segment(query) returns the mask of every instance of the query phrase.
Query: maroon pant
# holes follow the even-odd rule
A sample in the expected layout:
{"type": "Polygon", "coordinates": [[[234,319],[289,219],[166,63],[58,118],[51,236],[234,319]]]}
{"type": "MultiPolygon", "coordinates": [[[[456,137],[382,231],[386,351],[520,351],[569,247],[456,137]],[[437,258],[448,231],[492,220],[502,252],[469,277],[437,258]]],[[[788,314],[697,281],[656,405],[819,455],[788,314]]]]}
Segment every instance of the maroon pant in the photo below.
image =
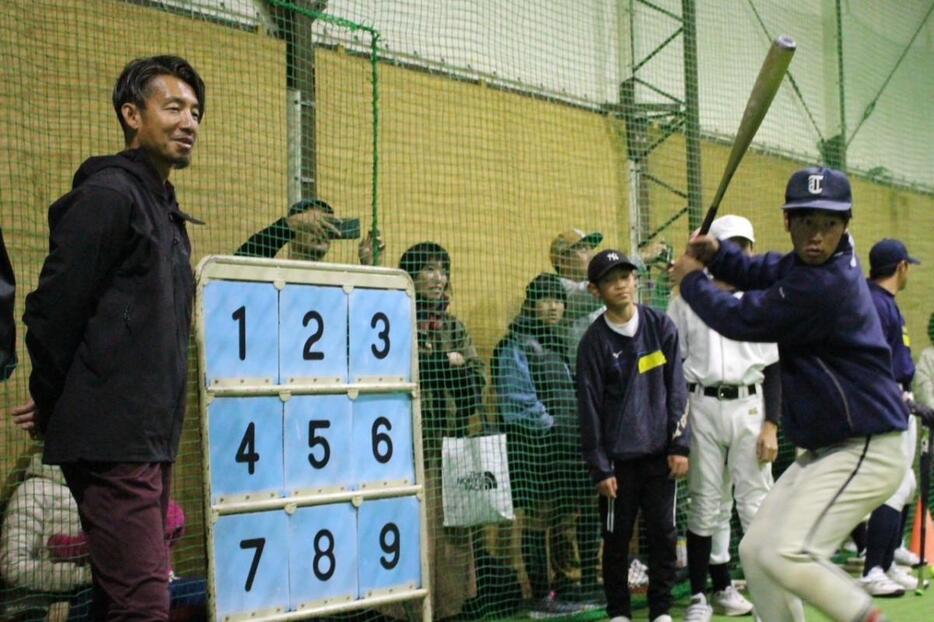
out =
{"type": "Polygon", "coordinates": [[[96,622],[132,621],[137,622],[165,622],[169,615],[168,575],[169,571],[168,549],[164,537],[166,515],[168,507],[172,465],[168,463],[81,463],[61,465],[67,484],[77,503],[82,527],[87,535],[93,585],[93,596],[89,618],[96,622]]]}

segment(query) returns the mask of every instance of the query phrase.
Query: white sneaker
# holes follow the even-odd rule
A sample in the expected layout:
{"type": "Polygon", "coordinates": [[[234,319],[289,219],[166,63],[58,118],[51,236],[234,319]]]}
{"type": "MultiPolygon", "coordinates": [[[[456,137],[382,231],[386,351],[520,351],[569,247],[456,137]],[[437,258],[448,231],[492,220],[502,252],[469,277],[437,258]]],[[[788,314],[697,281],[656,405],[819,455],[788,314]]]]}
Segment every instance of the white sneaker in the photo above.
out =
{"type": "Polygon", "coordinates": [[[860,583],[864,590],[872,596],[883,597],[901,597],[904,593],[904,588],[890,579],[883,571],[881,567],[875,566],[869,572],[869,573],[860,579],[860,583]]]}
{"type": "Polygon", "coordinates": [[[719,613],[726,616],[743,616],[749,614],[753,609],[753,604],[739,593],[732,584],[724,589],[713,594],[712,593],[711,602],[715,610],[719,613]]]}
{"type": "Polygon", "coordinates": [[[673,622],[673,621],[670,615],[666,614],[661,614],[663,615],[658,616],[651,621],[653,622],[673,622]]]}
{"type": "Polygon", "coordinates": [[[904,566],[914,566],[920,563],[920,559],[916,554],[909,550],[903,545],[895,550],[894,557],[895,562],[904,566]]]}
{"type": "Polygon", "coordinates": [[[906,590],[911,591],[917,589],[918,585],[918,579],[909,572],[894,563],[893,563],[885,574],[891,580],[901,586],[906,590]]]}
{"type": "Polygon", "coordinates": [[[685,612],[684,622],[710,622],[713,615],[713,608],[707,602],[705,595],[701,592],[692,596],[690,603],[685,612]]]}

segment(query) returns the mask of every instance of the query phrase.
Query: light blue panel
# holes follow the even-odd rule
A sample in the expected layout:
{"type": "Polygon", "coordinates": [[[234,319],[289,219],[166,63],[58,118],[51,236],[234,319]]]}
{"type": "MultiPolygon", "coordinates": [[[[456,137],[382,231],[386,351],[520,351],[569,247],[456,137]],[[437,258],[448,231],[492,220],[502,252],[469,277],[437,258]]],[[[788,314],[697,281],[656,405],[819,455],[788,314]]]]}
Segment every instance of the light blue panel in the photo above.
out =
{"type": "Polygon", "coordinates": [[[282,402],[276,397],[216,398],[208,407],[212,503],[217,503],[219,497],[274,492],[280,497],[283,490],[283,444],[282,402]]]}
{"type": "Polygon", "coordinates": [[[221,620],[227,615],[280,607],[284,612],[289,606],[289,573],[288,518],[284,511],[278,510],[258,513],[222,516],[214,526],[216,619],[221,620]]]}
{"type": "Polygon", "coordinates": [[[287,285],[280,293],[279,311],[280,375],[283,383],[287,383],[289,378],[335,377],[346,383],[347,377],[347,296],[341,288],[304,285],[287,285]]]}
{"type": "Polygon", "coordinates": [[[346,395],[332,395],[312,396],[293,396],[285,405],[285,490],[292,495],[294,491],[342,486],[351,490],[354,479],[353,455],[351,451],[352,429],[351,402],[346,395]]]}
{"type": "Polygon", "coordinates": [[[290,519],[290,607],[296,611],[301,603],[347,596],[357,598],[357,573],[356,510],[350,503],[299,508],[290,519]]]}
{"type": "Polygon", "coordinates": [[[278,292],[272,284],[228,281],[211,281],[205,286],[203,303],[205,332],[206,380],[209,387],[213,386],[215,379],[268,379],[272,382],[278,382],[278,292]]]}
{"type": "Polygon", "coordinates": [[[355,479],[358,485],[369,482],[400,481],[415,483],[414,457],[413,452],[411,401],[407,394],[360,395],[353,403],[353,442],[352,451],[355,467],[355,479]]]}
{"type": "Polygon", "coordinates": [[[421,587],[420,524],[419,502],[414,496],[363,502],[358,511],[358,580],[360,597],[365,597],[369,591],[412,584],[416,587],[421,587]]]}
{"type": "Polygon", "coordinates": [[[378,290],[357,288],[350,293],[350,378],[352,383],[363,377],[402,377],[407,381],[411,379],[412,349],[412,301],[405,292],[398,290],[378,290]]]}

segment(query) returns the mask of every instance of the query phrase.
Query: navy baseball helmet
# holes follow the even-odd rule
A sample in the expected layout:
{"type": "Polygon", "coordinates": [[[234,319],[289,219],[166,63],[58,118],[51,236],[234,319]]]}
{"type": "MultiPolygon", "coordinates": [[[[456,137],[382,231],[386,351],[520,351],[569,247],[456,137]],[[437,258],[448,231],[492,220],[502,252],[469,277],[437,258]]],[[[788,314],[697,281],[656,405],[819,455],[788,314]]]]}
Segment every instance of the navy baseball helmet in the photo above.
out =
{"type": "Polygon", "coordinates": [[[852,208],[852,195],[849,180],[843,172],[833,169],[821,167],[810,167],[794,172],[790,178],[786,188],[784,210],[807,209],[817,209],[838,212],[849,212],[852,208]]]}

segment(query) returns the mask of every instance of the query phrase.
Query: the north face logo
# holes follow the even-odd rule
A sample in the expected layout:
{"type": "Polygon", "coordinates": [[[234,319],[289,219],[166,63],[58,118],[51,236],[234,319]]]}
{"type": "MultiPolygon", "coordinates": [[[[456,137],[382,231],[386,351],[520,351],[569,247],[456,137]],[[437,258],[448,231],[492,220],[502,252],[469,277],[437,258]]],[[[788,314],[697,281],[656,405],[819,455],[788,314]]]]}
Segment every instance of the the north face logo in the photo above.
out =
{"type": "Polygon", "coordinates": [[[457,484],[464,489],[470,491],[494,490],[498,488],[498,484],[495,475],[489,471],[482,472],[476,471],[463,476],[457,479],[457,484]]]}

